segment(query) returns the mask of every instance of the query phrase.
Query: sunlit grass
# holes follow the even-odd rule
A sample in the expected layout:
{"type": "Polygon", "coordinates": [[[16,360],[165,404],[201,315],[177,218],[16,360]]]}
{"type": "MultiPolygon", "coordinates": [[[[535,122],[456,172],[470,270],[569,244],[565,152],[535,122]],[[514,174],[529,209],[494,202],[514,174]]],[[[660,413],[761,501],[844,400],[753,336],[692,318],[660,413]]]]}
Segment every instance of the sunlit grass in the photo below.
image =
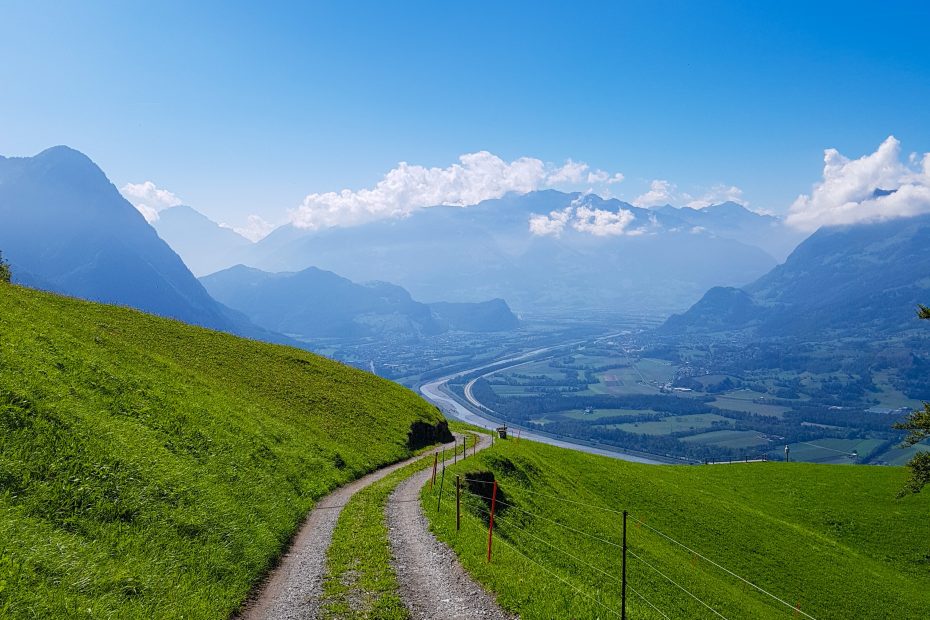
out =
{"type": "MultiPolygon", "coordinates": [[[[487,504],[470,493],[466,497],[461,531],[456,532],[452,495],[437,515],[434,492],[423,490],[423,506],[437,536],[455,549],[467,571],[497,594],[500,604],[525,618],[612,618],[620,608],[620,582],[622,515],[615,511],[630,510],[629,543],[628,574],[630,586],[671,618],[718,617],[646,565],[646,561],[728,618],[804,618],[803,612],[818,618],[924,618],[930,616],[930,494],[895,499],[907,473],[901,468],[770,463],[711,466],[647,466],[521,441],[507,440],[446,472],[471,477],[480,472],[494,472],[501,492],[492,563],[486,563],[487,504]],[[801,609],[783,606],[649,529],[655,528],[801,609]]],[[[630,591],[628,607],[631,619],[663,617],[630,591]]],[[[490,495],[490,486],[473,485],[476,492],[490,495]]]]}
{"type": "Polygon", "coordinates": [[[12,286],[0,286],[0,616],[20,618],[226,618],[240,604],[258,578],[272,565],[313,503],[332,489],[368,471],[411,455],[407,433],[413,421],[439,422],[439,412],[407,390],[389,382],[299,350],[250,341],[119,308],[87,303],[12,286]]]}

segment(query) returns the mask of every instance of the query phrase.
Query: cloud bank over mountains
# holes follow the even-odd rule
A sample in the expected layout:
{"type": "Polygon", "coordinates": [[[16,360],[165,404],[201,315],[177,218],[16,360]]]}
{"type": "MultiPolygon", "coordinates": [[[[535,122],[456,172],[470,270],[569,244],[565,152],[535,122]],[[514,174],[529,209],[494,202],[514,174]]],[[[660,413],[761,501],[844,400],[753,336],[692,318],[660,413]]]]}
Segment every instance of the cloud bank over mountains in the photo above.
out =
{"type": "Polygon", "coordinates": [[[874,153],[852,160],[831,148],[824,151],[823,180],[815,185],[811,193],[800,195],[790,207],[787,223],[801,230],[812,231],[824,225],[842,225],[884,220],[917,215],[930,212],[930,152],[919,156],[915,153],[910,155],[907,162],[902,161],[900,143],[894,136],[889,136],[874,153]]]}
{"type": "Polygon", "coordinates": [[[171,207],[182,205],[183,201],[175,194],[165,189],[159,188],[153,181],[145,181],[141,183],[129,183],[123,186],[120,191],[124,198],[136,207],[150,224],[158,220],[158,212],[171,207]]]}
{"type": "Polygon", "coordinates": [[[437,205],[468,206],[490,199],[499,198],[510,192],[523,193],[556,186],[587,184],[605,187],[621,182],[624,175],[591,168],[586,163],[567,160],[563,165],[553,165],[536,158],[524,157],[508,162],[486,150],[460,156],[458,162],[444,168],[415,165],[403,162],[389,172],[373,188],[356,190],[345,189],[339,192],[313,193],[306,196],[300,206],[290,212],[291,223],[300,228],[316,229],[337,226],[350,226],[384,218],[405,216],[419,209],[437,205]]]}
{"type": "Polygon", "coordinates": [[[568,225],[576,231],[603,237],[609,236],[628,235],[633,236],[646,233],[646,229],[642,227],[632,229],[628,228],[636,219],[634,213],[626,209],[618,209],[614,211],[592,207],[586,203],[586,196],[581,196],[572,202],[570,206],[563,209],[553,211],[546,215],[532,214],[528,221],[530,233],[537,236],[549,236],[560,237],[568,225]]]}
{"type": "Polygon", "coordinates": [[[649,190],[631,201],[633,205],[645,208],[668,205],[666,204],[681,205],[695,209],[701,209],[716,204],[727,202],[733,202],[748,206],[748,202],[744,200],[742,190],[735,186],[723,184],[713,185],[702,194],[697,197],[685,192],[679,192],[677,186],[668,180],[656,179],[651,181],[649,190]]]}
{"type": "MultiPolygon", "coordinates": [[[[583,193],[571,206],[545,214],[533,214],[527,219],[530,232],[537,236],[560,236],[568,229],[599,236],[641,235],[648,232],[649,225],[635,224],[636,215],[627,209],[606,210],[583,201],[585,195],[593,193],[610,199],[612,187],[624,180],[622,172],[611,173],[568,158],[561,166],[526,156],[509,162],[488,151],[462,154],[457,162],[445,167],[429,167],[401,162],[371,188],[308,194],[299,206],[288,211],[288,221],[297,228],[316,229],[353,226],[381,219],[405,217],[421,209],[439,205],[470,206],[511,193],[524,194],[550,187],[583,193]]],[[[832,148],[824,151],[823,179],[807,194],[800,195],[790,207],[786,222],[799,231],[810,232],[822,226],[885,220],[930,212],[930,153],[902,158],[900,142],[891,135],[873,153],[851,160],[832,148]]],[[[648,190],[630,201],[635,207],[650,208],[669,204],[699,209],[729,201],[748,206],[739,187],[720,183],[694,193],[680,191],[676,184],[666,179],[653,179],[648,190]]],[[[158,221],[159,211],[184,204],[180,196],[149,181],[125,184],[120,191],[151,223],[158,221]]],[[[271,232],[276,226],[253,213],[242,226],[220,224],[255,242],[271,232]]]]}

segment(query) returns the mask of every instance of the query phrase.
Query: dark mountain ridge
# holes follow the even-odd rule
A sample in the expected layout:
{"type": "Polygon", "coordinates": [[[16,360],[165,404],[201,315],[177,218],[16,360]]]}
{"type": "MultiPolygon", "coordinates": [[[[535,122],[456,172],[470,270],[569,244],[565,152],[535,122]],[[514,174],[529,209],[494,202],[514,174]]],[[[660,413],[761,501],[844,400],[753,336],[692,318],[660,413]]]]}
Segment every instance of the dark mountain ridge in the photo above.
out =
{"type": "Polygon", "coordinates": [[[918,303],[927,303],[930,292],[930,214],[875,223],[821,228],[798,246],[785,262],[751,284],[739,289],[713,288],[684,314],[671,316],[661,330],[666,333],[712,332],[752,328],[761,336],[796,336],[847,330],[866,332],[871,330],[891,332],[914,328],[914,310],[918,303]]]}
{"type": "Polygon", "coordinates": [[[201,278],[205,287],[215,298],[246,315],[255,323],[268,329],[304,338],[340,338],[349,339],[382,336],[413,339],[449,331],[501,331],[516,328],[519,322],[502,299],[472,304],[426,304],[415,301],[404,288],[385,282],[358,284],[331,272],[312,267],[298,272],[271,273],[239,265],[201,278]]]}
{"type": "Polygon", "coordinates": [[[193,324],[254,337],[274,340],[275,336],[257,328],[241,316],[213,300],[175,252],[162,240],[134,207],[126,201],[98,166],[82,153],[64,146],[56,146],[29,158],[0,158],[0,248],[13,266],[14,282],[89,300],[126,306],[193,324]]]}

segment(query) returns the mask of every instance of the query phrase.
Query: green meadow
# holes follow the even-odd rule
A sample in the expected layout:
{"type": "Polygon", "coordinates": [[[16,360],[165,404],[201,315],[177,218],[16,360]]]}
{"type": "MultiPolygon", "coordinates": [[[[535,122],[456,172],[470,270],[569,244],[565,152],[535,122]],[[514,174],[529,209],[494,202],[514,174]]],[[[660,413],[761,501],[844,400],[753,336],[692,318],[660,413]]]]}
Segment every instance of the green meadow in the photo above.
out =
{"type": "Polygon", "coordinates": [[[895,497],[908,474],[903,468],[782,463],[756,463],[712,466],[648,466],[575,452],[526,441],[497,441],[494,447],[447,471],[468,478],[461,531],[455,530],[454,501],[443,501],[441,513],[429,488],[423,490],[423,507],[437,536],[455,549],[467,571],[497,594],[500,604],[524,618],[619,618],[623,511],[628,510],[628,615],[634,619],[699,618],[926,618],[930,612],[930,494],[895,497]],[[491,486],[480,481],[493,478],[499,483],[492,561],[487,563],[488,502],[491,486]],[[787,603],[756,590],[756,586],[787,603]]]}
{"type": "Polygon", "coordinates": [[[121,308],[89,303],[13,286],[0,286],[0,618],[227,618],[279,556],[308,510],[328,491],[376,468],[411,455],[424,443],[409,440],[413,423],[432,429],[443,420],[438,410],[398,385],[296,349],[250,341],[121,308]]]}

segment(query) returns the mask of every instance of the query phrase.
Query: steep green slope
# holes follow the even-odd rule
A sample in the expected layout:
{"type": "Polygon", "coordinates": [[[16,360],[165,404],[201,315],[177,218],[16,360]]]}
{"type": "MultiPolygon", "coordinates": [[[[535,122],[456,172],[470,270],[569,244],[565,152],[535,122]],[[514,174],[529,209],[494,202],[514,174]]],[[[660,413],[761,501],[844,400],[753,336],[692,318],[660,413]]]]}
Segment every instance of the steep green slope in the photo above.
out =
{"type": "Polygon", "coordinates": [[[629,617],[638,619],[667,618],[925,618],[930,616],[930,494],[895,499],[907,474],[902,468],[771,463],[755,463],[713,466],[644,466],[528,442],[504,441],[446,472],[446,482],[458,474],[474,480],[497,478],[500,486],[493,561],[486,563],[487,505],[478,495],[491,495],[489,484],[468,482],[461,532],[455,531],[454,496],[450,494],[438,515],[434,496],[425,488],[423,506],[438,536],[455,548],[467,570],[497,593],[500,603],[525,618],[619,618],[622,510],[629,510],[628,539],[629,617]],[[723,567],[789,603],[784,605],[721,569],[723,567]],[[677,583],[715,611],[710,609],[671,582],[677,583]],[[683,543],[699,556],[662,535],[683,543]]]}
{"type": "Polygon", "coordinates": [[[78,301],[18,287],[0,286],[0,617],[226,618],[247,595],[250,587],[273,562],[307,511],[325,492],[376,467],[409,455],[446,426],[437,410],[399,386],[299,350],[245,340],[124,309],[78,301]]]}

